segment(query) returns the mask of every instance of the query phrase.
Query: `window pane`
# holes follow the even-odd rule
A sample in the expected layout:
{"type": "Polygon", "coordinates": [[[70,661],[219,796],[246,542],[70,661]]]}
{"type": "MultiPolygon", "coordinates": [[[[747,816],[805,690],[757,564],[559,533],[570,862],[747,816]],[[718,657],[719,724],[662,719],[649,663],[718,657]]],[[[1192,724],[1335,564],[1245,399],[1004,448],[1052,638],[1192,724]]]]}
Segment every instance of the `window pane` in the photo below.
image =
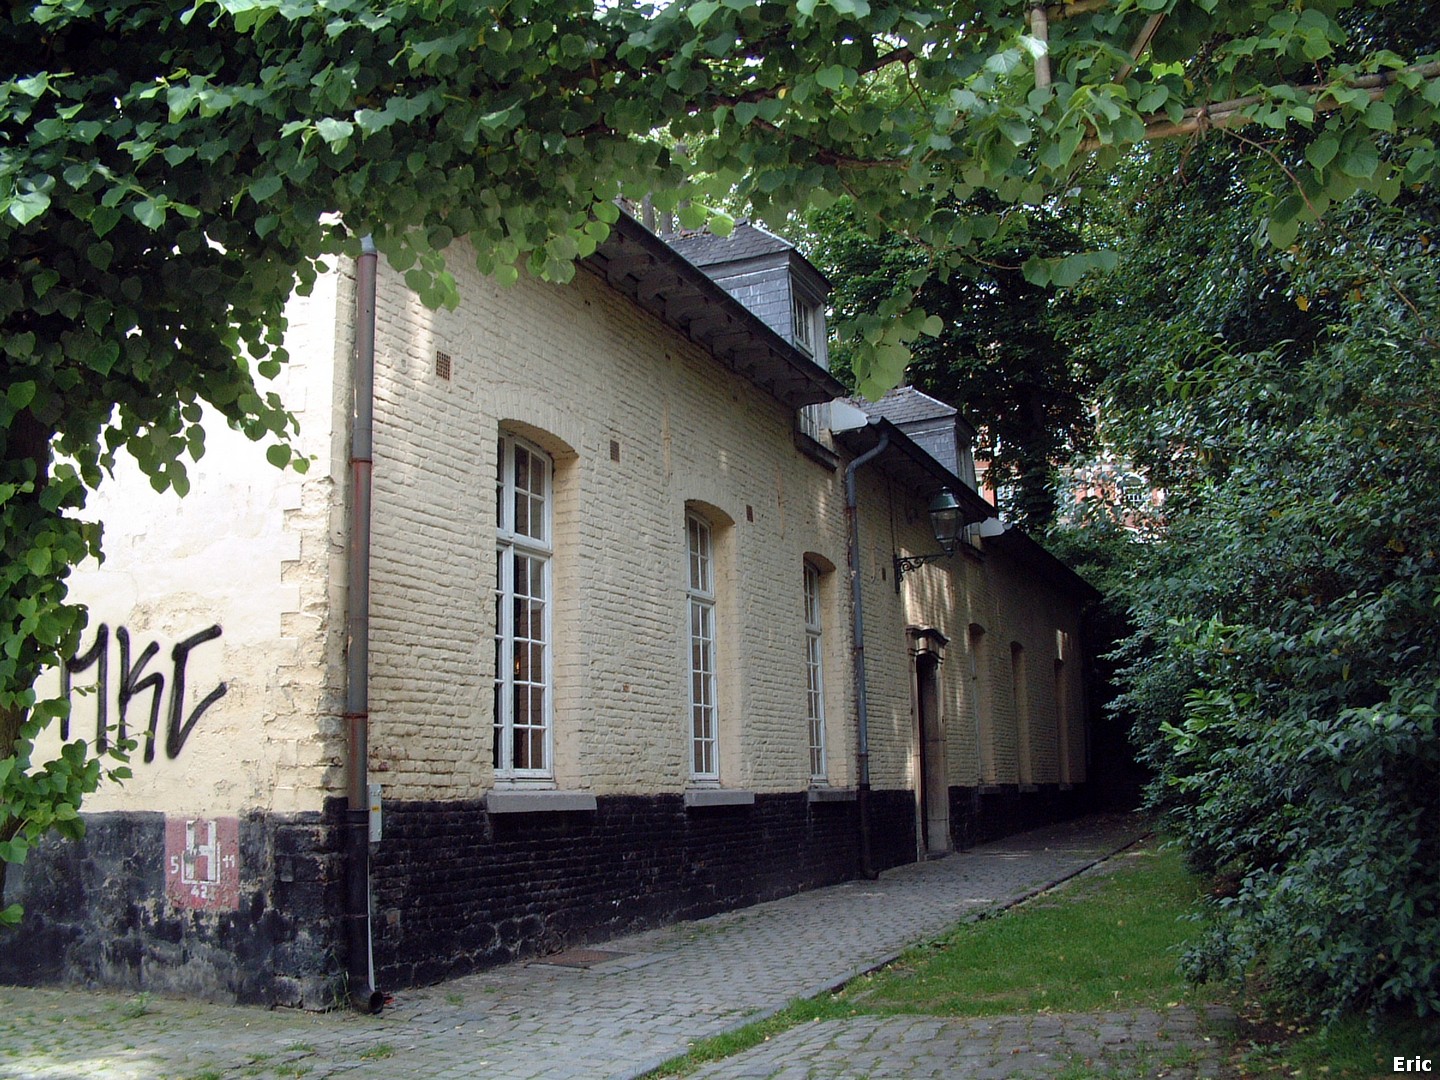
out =
{"type": "Polygon", "coordinates": [[[506,441],[503,437],[499,440],[497,455],[496,498],[497,528],[503,531],[508,527],[505,514],[505,505],[504,484],[506,469],[506,441]]]}
{"type": "Polygon", "coordinates": [[[514,532],[521,535],[530,535],[529,500],[526,496],[517,493],[513,501],[514,505],[514,532]]]}
{"type": "Polygon", "coordinates": [[[525,447],[516,444],[514,452],[514,477],[515,489],[524,491],[529,489],[529,474],[530,454],[525,447]]]}

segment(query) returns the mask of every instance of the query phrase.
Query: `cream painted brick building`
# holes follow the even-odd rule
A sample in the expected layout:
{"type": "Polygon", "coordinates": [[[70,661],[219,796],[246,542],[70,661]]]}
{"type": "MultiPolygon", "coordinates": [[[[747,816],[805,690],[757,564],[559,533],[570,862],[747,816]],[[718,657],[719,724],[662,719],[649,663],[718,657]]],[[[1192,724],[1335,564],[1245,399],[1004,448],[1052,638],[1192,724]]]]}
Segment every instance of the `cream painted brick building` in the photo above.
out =
{"type": "Polygon", "coordinates": [[[905,390],[863,414],[846,405],[800,414],[843,393],[824,369],[823,279],[786,243],[746,225],[733,240],[689,236],[668,245],[626,218],[571,284],[501,287],[475,273],[462,244],[449,254],[462,299],[455,311],[429,311],[382,261],[375,290],[367,716],[346,718],[348,579],[357,533],[350,440],[359,305],[354,267],[333,272],[291,308],[290,366],[279,389],[302,423],[299,447],[314,463],[305,476],[270,469],[258,448],[219,428],[186,500],[150,493],[138,476],[123,474],[97,499],[109,556],[74,581],[92,616],[81,650],[49,688],[72,693],[71,737],[138,737],[134,779],[94,796],[84,843],[48,846],[20,873],[16,891],[43,949],[0,961],[0,975],[29,982],[76,981],[311,1006],[326,1005],[344,978],[400,986],[869,873],[1079,810],[1087,790],[1087,714],[1080,612],[1089,588],[1030,540],[998,523],[963,472],[964,429],[940,403],[905,390]],[[971,529],[955,554],[898,575],[896,558],[934,550],[927,505],[942,490],[956,496],[971,529]],[[378,815],[346,815],[347,781],[379,790],[378,815]],[[905,431],[953,437],[948,468],[905,431]],[[369,738],[360,776],[349,745],[357,721],[369,738]],[[865,698],[854,676],[857,624],[864,638],[865,698]]]}

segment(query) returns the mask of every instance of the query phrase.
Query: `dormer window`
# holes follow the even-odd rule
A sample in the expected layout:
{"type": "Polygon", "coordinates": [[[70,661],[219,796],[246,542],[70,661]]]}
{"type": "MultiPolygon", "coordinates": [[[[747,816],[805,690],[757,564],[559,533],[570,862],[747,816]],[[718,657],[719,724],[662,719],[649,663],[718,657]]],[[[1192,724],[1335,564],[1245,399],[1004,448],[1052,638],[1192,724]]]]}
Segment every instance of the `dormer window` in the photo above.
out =
{"type": "Polygon", "coordinates": [[[819,312],[818,306],[792,290],[792,336],[794,345],[813,358],[817,354],[816,343],[818,335],[816,328],[819,312]]]}

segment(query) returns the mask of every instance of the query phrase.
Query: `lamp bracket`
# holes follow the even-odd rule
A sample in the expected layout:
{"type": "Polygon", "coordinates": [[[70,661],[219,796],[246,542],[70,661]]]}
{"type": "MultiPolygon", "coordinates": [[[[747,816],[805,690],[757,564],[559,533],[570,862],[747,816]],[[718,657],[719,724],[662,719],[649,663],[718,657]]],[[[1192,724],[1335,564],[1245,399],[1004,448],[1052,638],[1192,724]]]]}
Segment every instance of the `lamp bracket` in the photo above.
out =
{"type": "Polygon", "coordinates": [[[900,592],[901,581],[904,574],[915,570],[926,564],[937,561],[941,559],[953,557],[954,550],[943,550],[939,552],[913,556],[901,556],[897,555],[893,557],[894,567],[895,588],[896,594],[900,592]]]}

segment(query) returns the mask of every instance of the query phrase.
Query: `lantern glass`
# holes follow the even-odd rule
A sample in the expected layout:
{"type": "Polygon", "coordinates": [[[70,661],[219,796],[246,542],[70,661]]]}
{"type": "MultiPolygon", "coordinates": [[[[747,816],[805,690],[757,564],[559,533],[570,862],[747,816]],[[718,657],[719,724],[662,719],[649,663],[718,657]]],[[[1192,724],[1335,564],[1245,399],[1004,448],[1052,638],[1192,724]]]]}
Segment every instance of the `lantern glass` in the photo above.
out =
{"type": "Polygon", "coordinates": [[[946,552],[953,551],[964,525],[962,513],[958,501],[950,491],[943,491],[931,500],[929,510],[935,537],[946,552]]]}

